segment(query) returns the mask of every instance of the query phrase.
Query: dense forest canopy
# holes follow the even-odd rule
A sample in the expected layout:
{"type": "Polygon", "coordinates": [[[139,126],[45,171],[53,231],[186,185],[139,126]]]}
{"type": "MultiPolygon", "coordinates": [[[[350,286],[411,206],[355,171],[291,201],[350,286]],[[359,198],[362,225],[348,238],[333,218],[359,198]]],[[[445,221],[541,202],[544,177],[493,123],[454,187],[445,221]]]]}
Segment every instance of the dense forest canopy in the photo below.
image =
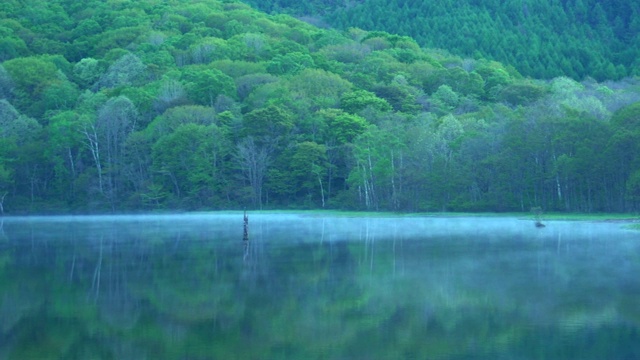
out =
{"type": "Polygon", "coordinates": [[[637,211],[640,203],[640,81],[633,77],[574,80],[567,75],[539,81],[520,74],[517,62],[509,64],[482,58],[465,58],[420,46],[414,39],[381,31],[321,29],[284,14],[268,15],[239,2],[210,0],[132,1],[8,0],[0,7],[0,212],[99,211],[168,209],[319,208],[419,211],[527,211],[533,207],[561,211],[637,211]]]}
{"type": "Polygon", "coordinates": [[[301,1],[279,0],[245,0],[250,4],[268,12],[287,12],[317,23],[322,23],[341,29],[356,27],[371,31],[380,30],[413,37],[421,46],[442,48],[460,56],[492,59],[515,66],[522,75],[548,79],[559,76],[566,76],[577,80],[592,77],[599,81],[620,79],[624,77],[640,74],[640,2],[621,0],[511,0],[506,1],[450,0],[428,1],[394,0],[340,1],[313,0],[301,1]]]}

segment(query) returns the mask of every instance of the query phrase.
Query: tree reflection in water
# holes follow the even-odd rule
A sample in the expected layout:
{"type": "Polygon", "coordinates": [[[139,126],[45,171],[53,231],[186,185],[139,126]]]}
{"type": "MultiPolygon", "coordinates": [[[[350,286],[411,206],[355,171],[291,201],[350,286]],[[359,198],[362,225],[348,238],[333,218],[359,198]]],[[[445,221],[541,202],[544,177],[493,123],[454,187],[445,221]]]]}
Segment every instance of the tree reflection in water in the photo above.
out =
{"type": "Polygon", "coordinates": [[[0,228],[0,358],[14,359],[79,358],[207,358],[328,358],[396,359],[401,358],[532,358],[631,358],[640,356],[640,311],[637,306],[640,247],[633,233],[605,224],[550,223],[543,231],[531,231],[530,222],[511,219],[358,218],[252,214],[251,239],[239,241],[238,213],[225,214],[145,217],[7,218],[0,228]]]}

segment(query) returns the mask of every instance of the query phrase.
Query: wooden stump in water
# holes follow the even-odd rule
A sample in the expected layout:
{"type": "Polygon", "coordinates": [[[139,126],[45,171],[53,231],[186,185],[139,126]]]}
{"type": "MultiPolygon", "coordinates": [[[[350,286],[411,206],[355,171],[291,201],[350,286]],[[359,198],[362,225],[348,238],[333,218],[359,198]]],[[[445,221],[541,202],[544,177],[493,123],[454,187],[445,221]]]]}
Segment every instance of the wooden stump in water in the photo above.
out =
{"type": "Polygon", "coordinates": [[[541,220],[542,216],[542,208],[540,207],[533,207],[532,209],[531,207],[531,212],[533,212],[535,216],[535,227],[538,228],[544,228],[545,226],[542,222],[541,220]]]}
{"type": "Polygon", "coordinates": [[[243,241],[247,241],[249,240],[248,229],[248,225],[249,219],[248,221],[248,216],[245,209],[244,213],[243,224],[244,222],[243,229],[243,241]]]}

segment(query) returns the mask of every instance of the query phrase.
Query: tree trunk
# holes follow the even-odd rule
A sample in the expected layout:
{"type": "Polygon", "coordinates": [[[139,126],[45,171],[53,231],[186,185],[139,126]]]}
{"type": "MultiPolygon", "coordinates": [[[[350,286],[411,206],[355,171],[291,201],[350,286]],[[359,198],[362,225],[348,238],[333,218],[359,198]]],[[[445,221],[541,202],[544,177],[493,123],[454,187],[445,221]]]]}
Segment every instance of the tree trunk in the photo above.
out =
{"type": "Polygon", "coordinates": [[[260,146],[257,145],[252,137],[249,137],[238,144],[238,160],[241,168],[252,189],[252,195],[254,207],[262,209],[263,194],[262,196],[264,177],[269,163],[271,150],[266,145],[260,146]]]}
{"type": "Polygon", "coordinates": [[[100,156],[99,146],[97,133],[95,128],[92,124],[89,129],[86,125],[82,132],[85,136],[88,141],[84,143],[89,149],[92,155],[98,174],[99,190],[101,194],[104,194],[102,171],[100,156]]]}
{"type": "Polygon", "coordinates": [[[5,198],[8,193],[8,192],[5,191],[3,195],[0,198],[0,215],[4,215],[4,205],[3,205],[5,198]]]}
{"type": "Polygon", "coordinates": [[[318,176],[319,186],[320,184],[321,196],[322,206],[324,209],[325,205],[325,197],[323,184],[320,176],[318,176]]]}

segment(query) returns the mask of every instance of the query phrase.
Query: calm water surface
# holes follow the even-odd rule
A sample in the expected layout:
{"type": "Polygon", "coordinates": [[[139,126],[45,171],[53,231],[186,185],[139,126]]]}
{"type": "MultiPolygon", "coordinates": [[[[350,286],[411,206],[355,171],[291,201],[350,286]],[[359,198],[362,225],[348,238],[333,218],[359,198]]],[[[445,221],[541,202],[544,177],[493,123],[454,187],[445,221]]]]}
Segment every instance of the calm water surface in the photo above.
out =
{"type": "Polygon", "coordinates": [[[618,223],[590,222],[549,222],[545,229],[536,229],[532,221],[509,218],[357,217],[313,215],[250,214],[249,242],[242,242],[242,213],[149,216],[5,218],[0,223],[0,359],[620,359],[640,359],[640,232],[625,230],[618,223]]]}

